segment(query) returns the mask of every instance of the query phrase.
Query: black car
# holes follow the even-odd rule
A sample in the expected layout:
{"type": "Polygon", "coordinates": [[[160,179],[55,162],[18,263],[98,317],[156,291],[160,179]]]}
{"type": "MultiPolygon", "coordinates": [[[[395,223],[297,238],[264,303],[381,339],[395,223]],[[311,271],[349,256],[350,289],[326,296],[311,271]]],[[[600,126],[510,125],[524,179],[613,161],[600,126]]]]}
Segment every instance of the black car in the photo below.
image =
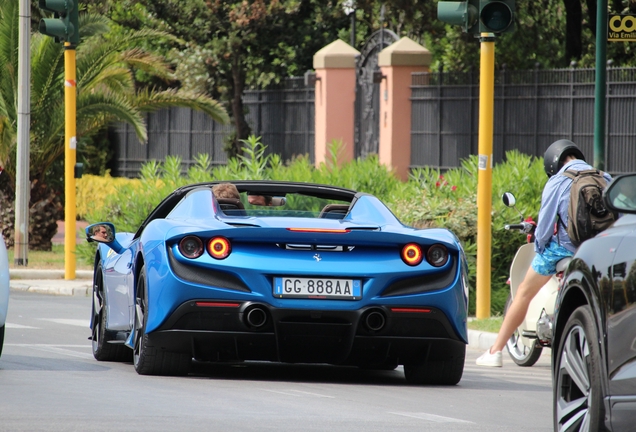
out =
{"type": "Polygon", "coordinates": [[[554,429],[560,431],[636,431],[636,173],[618,177],[605,189],[603,198],[607,207],[621,215],[613,226],[580,246],[564,275],[556,303],[552,361],[553,385],[554,429]]]}

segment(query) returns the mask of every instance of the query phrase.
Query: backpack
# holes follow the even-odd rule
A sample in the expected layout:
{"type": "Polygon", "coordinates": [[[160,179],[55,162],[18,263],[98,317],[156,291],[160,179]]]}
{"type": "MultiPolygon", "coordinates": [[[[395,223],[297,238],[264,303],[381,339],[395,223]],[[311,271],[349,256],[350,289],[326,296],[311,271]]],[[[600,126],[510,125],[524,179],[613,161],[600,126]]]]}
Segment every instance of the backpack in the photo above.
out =
{"type": "Polygon", "coordinates": [[[577,247],[584,241],[593,237],[613,224],[617,217],[615,213],[607,209],[602,199],[602,193],[607,183],[601,172],[594,169],[575,171],[566,170],[562,174],[572,180],[568,210],[568,217],[569,221],[566,230],[573,244],[577,247]]]}

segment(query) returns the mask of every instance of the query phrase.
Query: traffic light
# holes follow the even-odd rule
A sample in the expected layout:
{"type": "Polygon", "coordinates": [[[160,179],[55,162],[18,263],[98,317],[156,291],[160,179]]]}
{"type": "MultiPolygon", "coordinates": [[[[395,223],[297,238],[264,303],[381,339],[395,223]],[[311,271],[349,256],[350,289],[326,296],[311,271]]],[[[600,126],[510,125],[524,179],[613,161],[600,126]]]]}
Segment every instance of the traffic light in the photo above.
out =
{"type": "Polygon", "coordinates": [[[470,0],[468,1],[459,2],[453,1],[438,1],[438,11],[437,15],[439,20],[454,25],[458,25],[462,26],[464,32],[475,34],[479,32],[478,20],[480,0],[470,0]]]}
{"type": "Polygon", "coordinates": [[[449,24],[462,26],[464,32],[473,34],[488,33],[493,33],[497,34],[514,31],[514,26],[515,0],[470,0],[461,2],[451,1],[438,1],[438,19],[449,24]]]}
{"type": "Polygon", "coordinates": [[[79,44],[79,33],[78,10],[78,6],[74,0],[39,0],[39,7],[44,10],[54,13],[54,18],[49,18],[41,19],[39,25],[39,32],[48,36],[54,37],[57,42],[69,42],[75,45],[79,44]]]}
{"type": "Polygon", "coordinates": [[[506,32],[512,32],[515,28],[514,24],[515,0],[480,0],[479,11],[479,33],[493,33],[498,34],[506,32]]]}

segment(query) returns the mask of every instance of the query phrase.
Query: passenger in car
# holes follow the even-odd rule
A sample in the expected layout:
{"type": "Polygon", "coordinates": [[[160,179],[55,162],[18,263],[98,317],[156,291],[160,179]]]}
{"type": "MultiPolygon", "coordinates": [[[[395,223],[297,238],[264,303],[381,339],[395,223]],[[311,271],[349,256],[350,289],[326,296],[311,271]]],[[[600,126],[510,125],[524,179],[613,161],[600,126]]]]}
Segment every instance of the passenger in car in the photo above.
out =
{"type": "Polygon", "coordinates": [[[240,199],[240,195],[238,190],[236,186],[231,183],[220,183],[213,186],[212,190],[214,194],[217,199],[223,198],[236,199],[240,199]]]}
{"type": "Polygon", "coordinates": [[[248,202],[252,205],[264,206],[268,206],[272,205],[272,196],[266,195],[248,195],[248,202]]]}

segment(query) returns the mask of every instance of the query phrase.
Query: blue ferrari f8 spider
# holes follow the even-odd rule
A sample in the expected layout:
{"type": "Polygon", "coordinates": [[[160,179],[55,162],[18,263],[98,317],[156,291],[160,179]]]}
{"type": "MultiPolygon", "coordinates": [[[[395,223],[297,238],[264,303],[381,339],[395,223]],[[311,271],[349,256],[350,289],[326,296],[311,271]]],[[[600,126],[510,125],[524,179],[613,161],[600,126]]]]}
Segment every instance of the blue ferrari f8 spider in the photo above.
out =
{"type": "Polygon", "coordinates": [[[466,322],[468,303],[467,267],[464,252],[455,234],[443,228],[416,229],[403,225],[377,197],[361,192],[326,185],[267,181],[232,181],[240,193],[238,198],[216,198],[212,189],[218,182],[189,185],[175,190],[153,210],[135,233],[116,233],[113,223],[102,222],[86,227],[87,240],[99,242],[95,262],[91,329],[94,358],[103,361],[131,361],[139,374],[186,375],[193,361],[208,362],[271,361],[293,363],[325,363],[391,370],[403,364],[406,380],[411,383],[454,385],[462,378],[467,338],[466,322]]]}

